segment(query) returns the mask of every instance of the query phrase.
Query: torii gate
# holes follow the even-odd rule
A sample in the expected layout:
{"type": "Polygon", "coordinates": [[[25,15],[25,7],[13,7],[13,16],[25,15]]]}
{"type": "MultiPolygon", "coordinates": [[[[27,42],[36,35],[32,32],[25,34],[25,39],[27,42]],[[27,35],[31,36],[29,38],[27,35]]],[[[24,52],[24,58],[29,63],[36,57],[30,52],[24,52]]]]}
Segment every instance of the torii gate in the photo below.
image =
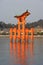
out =
{"type": "Polygon", "coordinates": [[[17,29],[15,26],[13,30],[11,28],[10,31],[12,30],[13,31],[9,33],[15,32],[14,33],[13,38],[15,39],[17,38],[15,37],[20,38],[24,39],[25,37],[25,35],[27,39],[28,36],[27,33],[30,32],[33,34],[33,30],[32,32],[33,28],[29,29],[31,30],[25,28],[25,24],[26,20],[25,22],[26,17],[30,15],[30,11],[29,13],[28,10],[19,16],[14,16],[16,19],[17,17],[18,23],[17,29]],[[26,35],[25,34],[26,32],[26,35]]]}
{"type": "Polygon", "coordinates": [[[18,31],[18,36],[20,39],[20,35],[24,40],[25,30],[25,20],[28,15],[30,15],[30,11],[29,13],[28,10],[19,16],[13,16],[18,19],[18,26],[17,33],[18,31]]]}

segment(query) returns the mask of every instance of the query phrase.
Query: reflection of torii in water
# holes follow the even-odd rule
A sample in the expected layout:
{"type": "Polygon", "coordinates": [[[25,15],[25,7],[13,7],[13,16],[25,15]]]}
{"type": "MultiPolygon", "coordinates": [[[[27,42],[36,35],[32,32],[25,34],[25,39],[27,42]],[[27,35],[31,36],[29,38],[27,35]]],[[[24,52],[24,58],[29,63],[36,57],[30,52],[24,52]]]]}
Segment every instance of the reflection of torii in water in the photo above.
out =
{"type": "Polygon", "coordinates": [[[24,19],[25,21],[25,19],[29,14],[30,16],[30,11],[29,13],[27,9],[26,12],[25,12],[19,16],[13,16],[18,19],[19,19],[19,20],[21,23],[24,19]]]}

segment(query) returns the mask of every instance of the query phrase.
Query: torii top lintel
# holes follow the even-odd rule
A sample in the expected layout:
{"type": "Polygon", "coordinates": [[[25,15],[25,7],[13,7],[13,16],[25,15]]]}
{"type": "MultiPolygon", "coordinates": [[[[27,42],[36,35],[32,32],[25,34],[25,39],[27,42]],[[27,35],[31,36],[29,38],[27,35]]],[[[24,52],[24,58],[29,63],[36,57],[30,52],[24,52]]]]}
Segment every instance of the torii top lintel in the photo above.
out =
{"type": "Polygon", "coordinates": [[[27,11],[22,14],[18,16],[13,16],[18,19],[19,17],[19,19],[24,18],[24,19],[28,16],[30,15],[30,11],[29,13],[28,10],[25,10],[27,11]]]}

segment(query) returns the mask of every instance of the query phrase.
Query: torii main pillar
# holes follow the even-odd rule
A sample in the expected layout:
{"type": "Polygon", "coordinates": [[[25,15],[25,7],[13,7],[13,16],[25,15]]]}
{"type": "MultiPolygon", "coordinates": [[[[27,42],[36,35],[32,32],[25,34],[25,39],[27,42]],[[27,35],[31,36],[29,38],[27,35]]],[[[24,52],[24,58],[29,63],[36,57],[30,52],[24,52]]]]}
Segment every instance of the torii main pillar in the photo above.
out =
{"type": "Polygon", "coordinates": [[[25,21],[26,17],[30,15],[30,11],[29,13],[28,10],[19,16],[15,16],[13,17],[17,18],[18,22],[18,27],[17,32],[18,34],[18,38],[20,38],[24,39],[25,33],[25,21]]]}

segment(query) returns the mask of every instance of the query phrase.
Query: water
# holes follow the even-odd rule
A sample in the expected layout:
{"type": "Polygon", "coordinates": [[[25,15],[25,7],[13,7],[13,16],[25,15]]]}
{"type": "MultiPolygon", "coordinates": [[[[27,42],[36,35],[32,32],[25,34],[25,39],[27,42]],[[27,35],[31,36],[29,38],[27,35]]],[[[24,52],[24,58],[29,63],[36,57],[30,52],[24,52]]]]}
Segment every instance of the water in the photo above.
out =
{"type": "Polygon", "coordinates": [[[8,38],[0,38],[0,65],[43,65],[43,38],[33,38],[35,39],[29,42],[25,42],[19,43],[21,42],[17,43],[13,43],[9,41],[11,40],[8,38]]]}

